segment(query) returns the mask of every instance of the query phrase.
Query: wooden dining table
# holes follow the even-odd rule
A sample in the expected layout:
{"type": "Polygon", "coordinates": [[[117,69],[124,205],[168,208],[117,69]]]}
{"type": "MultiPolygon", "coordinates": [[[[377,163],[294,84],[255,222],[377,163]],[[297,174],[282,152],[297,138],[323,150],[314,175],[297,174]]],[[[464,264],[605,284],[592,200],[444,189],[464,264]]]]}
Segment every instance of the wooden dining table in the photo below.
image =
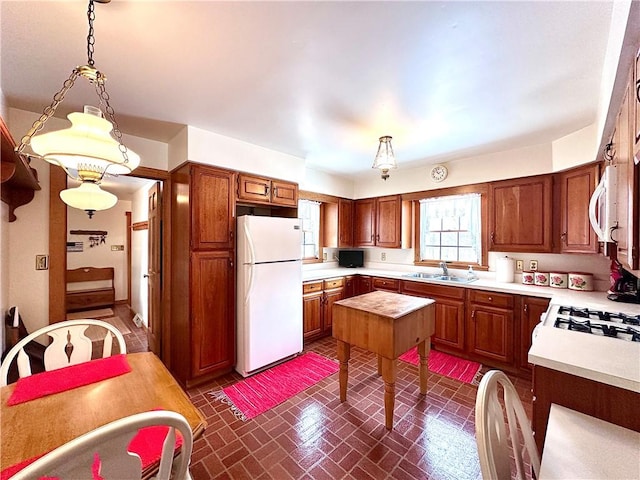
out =
{"type": "Polygon", "coordinates": [[[126,354],[126,360],[131,368],[130,372],[94,383],[11,406],[6,404],[15,387],[15,383],[0,388],[0,470],[48,452],[79,436],[115,420],[131,415],[156,409],[175,411],[183,415],[191,427],[194,439],[202,434],[206,426],[205,419],[157,356],[150,352],[126,354]]]}

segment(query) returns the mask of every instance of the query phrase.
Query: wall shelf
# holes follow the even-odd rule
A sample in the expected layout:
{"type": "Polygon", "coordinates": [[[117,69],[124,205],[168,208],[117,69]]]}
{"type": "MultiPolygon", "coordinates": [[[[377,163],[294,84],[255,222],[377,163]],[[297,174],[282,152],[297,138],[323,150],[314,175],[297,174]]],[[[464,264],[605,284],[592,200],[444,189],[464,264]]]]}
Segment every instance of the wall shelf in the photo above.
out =
{"type": "Polygon", "coordinates": [[[1,190],[0,194],[1,200],[7,204],[9,208],[9,222],[14,222],[17,218],[14,212],[17,207],[28,204],[34,197],[36,190],[40,190],[41,188],[38,182],[37,171],[30,166],[28,161],[14,152],[16,144],[3,120],[0,116],[1,156],[1,163],[0,176],[1,190]]]}

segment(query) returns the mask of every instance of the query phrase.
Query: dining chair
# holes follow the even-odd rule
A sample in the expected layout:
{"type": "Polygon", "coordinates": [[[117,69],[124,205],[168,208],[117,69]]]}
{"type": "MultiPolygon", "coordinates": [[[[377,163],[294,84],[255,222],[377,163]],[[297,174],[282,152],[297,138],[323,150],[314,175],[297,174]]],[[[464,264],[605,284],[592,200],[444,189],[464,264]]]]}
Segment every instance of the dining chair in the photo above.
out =
{"type": "Polygon", "coordinates": [[[114,326],[104,321],[89,319],[80,319],[60,322],[48,325],[37,330],[23,338],[8,352],[0,367],[0,386],[7,385],[9,370],[13,361],[17,356],[18,377],[25,377],[31,375],[31,366],[28,355],[25,351],[25,346],[42,335],[48,335],[53,340],[46,348],[44,352],[44,369],[48,371],[89,361],[93,354],[93,342],[86,334],[86,330],[90,327],[100,327],[100,331],[104,329],[104,336],[100,332],[100,338],[103,342],[102,358],[112,355],[113,337],[115,337],[118,344],[120,353],[126,353],[126,345],[122,333],[114,326]]]}
{"type": "Polygon", "coordinates": [[[186,419],[181,414],[171,411],[155,410],[125,417],[107,424],[72,440],[46,454],[15,474],[11,479],[16,480],[36,479],[53,477],[62,480],[101,478],[105,480],[120,479],[141,479],[143,468],[148,467],[130,445],[133,438],[145,427],[168,427],[158,439],[162,446],[156,445],[160,451],[158,472],[154,479],[159,480],[191,480],[189,466],[193,443],[192,431],[186,419]],[[179,455],[175,455],[177,432],[182,436],[179,455]]]}
{"type": "Polygon", "coordinates": [[[476,397],[475,410],[475,423],[476,439],[483,480],[496,480],[512,478],[510,452],[511,446],[512,455],[515,460],[517,480],[522,480],[526,479],[523,454],[526,450],[535,477],[539,477],[540,463],[540,458],[528,418],[515,388],[509,379],[502,371],[493,370],[486,373],[481,380],[476,397]],[[509,435],[507,436],[506,422],[508,425],[509,435]]]}

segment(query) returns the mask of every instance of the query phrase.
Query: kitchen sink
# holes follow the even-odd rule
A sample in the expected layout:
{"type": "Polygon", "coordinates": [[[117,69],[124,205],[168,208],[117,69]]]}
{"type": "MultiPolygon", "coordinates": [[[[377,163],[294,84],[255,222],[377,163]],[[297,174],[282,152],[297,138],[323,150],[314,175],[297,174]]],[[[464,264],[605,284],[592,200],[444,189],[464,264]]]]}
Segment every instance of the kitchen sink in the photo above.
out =
{"type": "Polygon", "coordinates": [[[406,274],[405,273],[404,277],[414,278],[443,281],[457,283],[471,283],[477,279],[469,279],[465,277],[461,277],[448,275],[429,273],[417,272],[406,274]]]}

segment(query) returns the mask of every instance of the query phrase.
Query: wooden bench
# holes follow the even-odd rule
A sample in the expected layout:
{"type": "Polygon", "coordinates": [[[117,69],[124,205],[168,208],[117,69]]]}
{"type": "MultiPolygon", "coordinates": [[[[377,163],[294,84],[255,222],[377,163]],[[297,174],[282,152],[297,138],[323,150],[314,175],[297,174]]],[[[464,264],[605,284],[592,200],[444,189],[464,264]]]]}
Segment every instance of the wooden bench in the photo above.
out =
{"type": "Polygon", "coordinates": [[[114,267],[99,268],[91,267],[82,267],[80,268],[67,270],[66,275],[67,290],[66,293],[66,311],[69,312],[100,307],[113,307],[115,300],[114,277],[114,267]],[[109,281],[111,286],[81,289],[68,289],[71,284],[87,283],[91,282],[108,285],[109,281]]]}

